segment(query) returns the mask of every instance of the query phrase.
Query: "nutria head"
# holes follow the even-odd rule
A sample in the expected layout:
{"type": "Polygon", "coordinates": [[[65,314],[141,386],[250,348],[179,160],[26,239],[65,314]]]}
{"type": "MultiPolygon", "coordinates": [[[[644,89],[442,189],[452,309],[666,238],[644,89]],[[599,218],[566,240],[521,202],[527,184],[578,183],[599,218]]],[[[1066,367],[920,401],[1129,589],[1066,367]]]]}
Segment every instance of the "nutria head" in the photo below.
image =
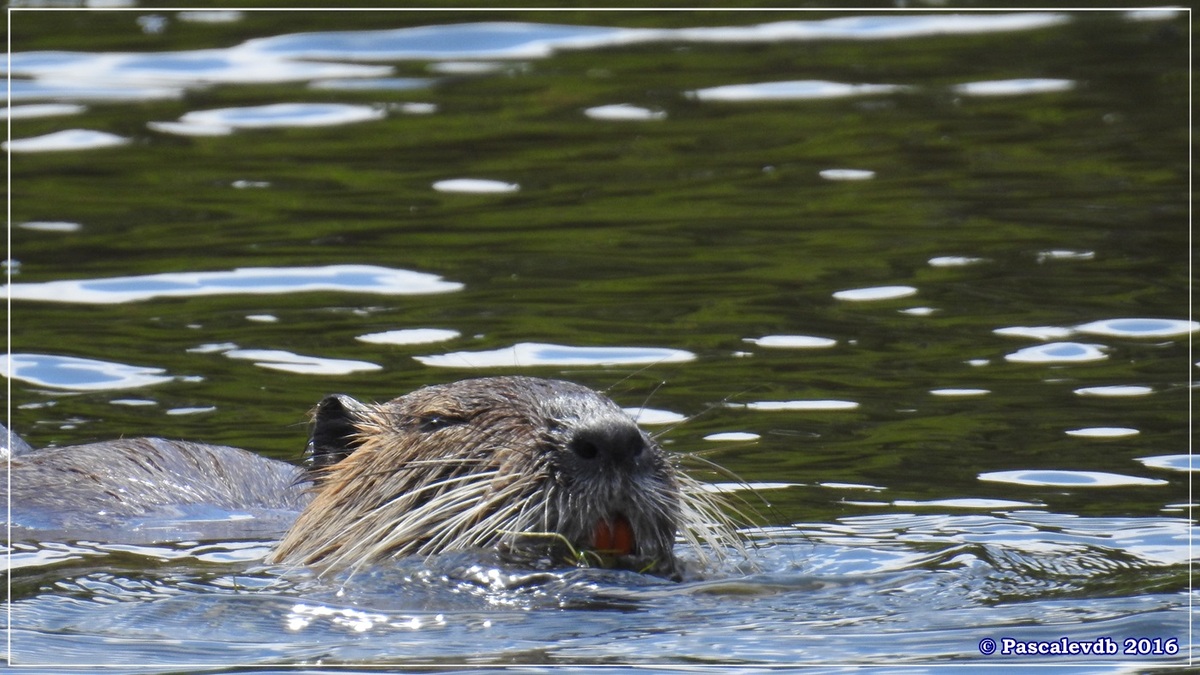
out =
{"type": "Polygon", "coordinates": [[[733,540],[729,523],[700,484],[676,470],[671,458],[613,401],[587,388],[568,382],[521,377],[475,379],[423,388],[383,404],[365,405],[345,396],[329,396],[316,408],[309,454],[316,495],[271,556],[274,562],[315,565],[327,569],[354,568],[383,558],[485,548],[526,559],[622,567],[669,575],[677,574],[674,541],[679,533],[704,557],[703,542],[718,551],[733,540]]]}

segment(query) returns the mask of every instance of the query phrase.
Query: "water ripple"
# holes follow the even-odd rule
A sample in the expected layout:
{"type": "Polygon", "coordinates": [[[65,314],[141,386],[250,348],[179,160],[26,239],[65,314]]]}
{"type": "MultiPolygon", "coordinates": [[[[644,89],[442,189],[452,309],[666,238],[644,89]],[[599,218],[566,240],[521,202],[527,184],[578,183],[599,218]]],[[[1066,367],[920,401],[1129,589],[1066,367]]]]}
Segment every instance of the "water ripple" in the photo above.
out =
{"type": "Polygon", "coordinates": [[[308,375],[345,375],[353,373],[381,370],[383,366],[365,361],[329,358],[296,354],[282,350],[248,349],[234,349],[224,353],[229,358],[253,361],[255,366],[275,370],[308,375]]]}
{"type": "Polygon", "coordinates": [[[1107,359],[1108,355],[1104,351],[1105,347],[1101,345],[1070,342],[1056,342],[1025,348],[1005,356],[1006,360],[1017,363],[1064,363],[1097,361],[1107,359]]]}
{"type": "Polygon", "coordinates": [[[691,361],[696,358],[694,354],[683,350],[647,347],[583,347],[536,343],[521,343],[508,347],[490,351],[462,352],[413,357],[418,361],[429,366],[451,368],[535,367],[542,366],[600,366],[672,363],[691,361]]]}
{"type": "Polygon", "coordinates": [[[69,129],[35,137],[16,139],[2,143],[0,147],[11,152],[18,153],[51,152],[107,148],[125,145],[131,142],[128,138],[105,132],[83,129],[69,129]]]}
{"type": "Polygon", "coordinates": [[[165,273],[139,276],[13,284],[6,287],[13,299],[101,304],[133,302],[163,297],[192,297],[226,294],[270,294],[321,291],[352,292],[391,295],[439,293],[461,290],[462,284],[443,280],[440,276],[405,270],[363,265],[334,265],[325,267],[265,268],[241,268],[230,271],[165,273]]]}
{"type": "Polygon", "coordinates": [[[38,386],[78,391],[102,391],[135,388],[165,383],[176,379],[161,368],[131,365],[85,358],[45,354],[16,353],[9,355],[0,355],[0,374],[11,379],[16,379],[38,386]]]}
{"type": "Polygon", "coordinates": [[[1035,486],[1080,487],[1111,487],[1141,485],[1167,485],[1167,481],[1104,472],[1090,471],[1046,470],[1016,470],[1012,471],[986,472],[979,474],[979,480],[1035,486]]]}

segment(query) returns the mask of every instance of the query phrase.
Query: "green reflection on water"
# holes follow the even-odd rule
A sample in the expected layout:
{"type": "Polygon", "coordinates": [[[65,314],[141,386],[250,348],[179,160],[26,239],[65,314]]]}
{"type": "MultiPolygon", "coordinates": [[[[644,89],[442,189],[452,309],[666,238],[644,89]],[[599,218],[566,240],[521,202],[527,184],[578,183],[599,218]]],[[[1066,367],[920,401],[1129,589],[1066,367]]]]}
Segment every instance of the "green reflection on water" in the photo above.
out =
{"type": "MultiPolygon", "coordinates": [[[[21,282],[262,266],[364,263],[437,273],[467,286],[458,294],[395,298],[325,293],[165,300],[107,307],[15,303],[12,348],[163,367],[173,374],[203,377],[135,393],[63,395],[13,382],[14,425],[39,444],[150,434],[241,445],[282,457],[298,456],[305,443],[305,410],[333,390],[380,399],[464,373],[424,368],[410,356],[448,351],[493,349],[527,341],[579,345],[672,347],[699,353],[699,362],[639,369],[533,369],[610,390],[624,406],[642,403],[699,417],[665,434],[676,451],[701,451],[749,481],[846,482],[886,487],[867,500],[985,497],[1035,501],[1069,513],[1150,515],[1185,499],[1183,474],[1147,470],[1133,457],[1185,452],[1189,371],[1185,340],[1080,339],[1112,348],[1104,362],[1057,366],[1008,364],[1003,356],[1031,343],[991,333],[1004,326],[1070,325],[1122,316],[1187,316],[1187,44],[1179,21],[1139,24],[1088,14],[1061,28],[1020,33],[887,41],[712,45],[659,44],[562,53],[501,76],[453,79],[425,91],[312,91],[301,85],[222,86],[191,92],[180,101],[96,105],[75,122],[135,138],[130,148],[13,157],[13,221],[69,220],[84,226],[71,235],[13,230],[21,282]],[[181,138],[149,132],[144,124],[203,109],[301,100],[361,103],[434,102],[439,112],[340,127],[240,132],[219,138],[181,138]],[[684,93],[695,88],[784,79],[910,84],[908,93],[839,100],[734,104],[700,103],[684,93]],[[381,363],[382,372],[323,378],[260,370],[248,362],[186,351],[203,343],[225,343],[381,363]],[[982,471],[1040,468],[1096,470],[1169,478],[1169,487],[1066,491],[978,483],[982,471]],[[960,97],[948,88],[957,83],[1015,77],[1068,77],[1079,84],[1069,92],[1010,97],[960,97]],[[465,337],[440,345],[393,347],[357,343],[357,334],[416,327],[453,328],[465,337]],[[862,405],[851,412],[759,413],[720,404],[804,398],[849,399],[862,405]],[[464,175],[521,183],[515,195],[451,195],[429,189],[434,181],[464,175]],[[641,123],[597,122],[581,115],[585,107],[623,102],[665,110],[667,120],[641,123]],[[894,284],[917,286],[914,298],[859,304],[833,300],[838,289],[894,284]],[[831,350],[770,350],[742,341],[774,333],[837,338],[831,350]],[[1103,384],[1144,384],[1157,390],[1151,398],[1080,399],[1073,389],[1103,384]],[[1141,436],[1103,442],[1068,438],[1061,431],[1094,423],[1134,426],[1141,436]],[[699,439],[725,429],[762,433],[754,444],[715,445],[699,439]],[[831,183],[817,174],[827,168],[871,169],[873,181],[831,183]],[[939,387],[983,387],[992,395],[940,400],[927,392],[939,387]],[[960,269],[928,266],[937,255],[969,255],[986,261],[960,269]],[[1043,260],[1038,253],[1058,249],[1095,252],[1091,260],[1043,260]],[[110,405],[127,394],[156,399],[157,408],[110,405]],[[164,409],[214,406],[212,414],[167,416],[164,409]],[[916,305],[938,310],[925,318],[897,312],[916,305]],[[274,314],[277,324],[246,321],[253,314],[274,314]],[[235,189],[238,180],[266,182],[265,187],[235,189]]],[[[173,49],[232,45],[244,39],[295,31],[463,20],[460,15],[252,14],[239,25],[177,26],[159,38],[131,32],[130,15],[101,13],[82,24],[75,15],[21,14],[14,23],[14,49],[173,49]]],[[[766,519],[781,523],[874,511],[843,503],[857,494],[809,487],[770,493],[766,519]]],[[[747,24],[779,16],[572,13],[504,18],[622,25],[747,24]]],[[[64,129],[61,119],[13,120],[14,139],[64,129]]],[[[404,63],[398,75],[424,75],[423,64],[404,63]]]]}

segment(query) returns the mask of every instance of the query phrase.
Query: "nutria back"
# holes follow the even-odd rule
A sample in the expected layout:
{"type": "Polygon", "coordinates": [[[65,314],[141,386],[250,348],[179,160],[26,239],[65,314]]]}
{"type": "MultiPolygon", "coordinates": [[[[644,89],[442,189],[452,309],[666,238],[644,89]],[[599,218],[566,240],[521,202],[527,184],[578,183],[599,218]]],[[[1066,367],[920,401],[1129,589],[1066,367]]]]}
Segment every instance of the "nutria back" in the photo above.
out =
{"type": "MultiPolygon", "coordinates": [[[[136,438],[30,451],[23,443],[17,446],[11,461],[12,526],[18,531],[54,531],[110,540],[123,529],[128,530],[147,517],[160,518],[200,513],[206,509],[232,511],[259,510],[298,512],[309,501],[302,469],[236,448],[154,438],[136,438]]],[[[10,467],[0,465],[0,497],[7,497],[10,467]]],[[[146,540],[153,536],[116,536],[118,540],[146,540]]]]}

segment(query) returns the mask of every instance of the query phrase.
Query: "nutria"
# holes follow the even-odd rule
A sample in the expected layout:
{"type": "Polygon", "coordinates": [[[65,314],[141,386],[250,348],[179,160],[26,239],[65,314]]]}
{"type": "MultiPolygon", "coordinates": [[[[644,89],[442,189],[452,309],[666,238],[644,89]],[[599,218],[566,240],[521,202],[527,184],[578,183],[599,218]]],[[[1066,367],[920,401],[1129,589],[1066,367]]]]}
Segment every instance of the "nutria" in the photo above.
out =
{"type": "Polygon", "coordinates": [[[578,384],[526,377],[494,377],[425,387],[383,404],[364,404],[344,395],[329,396],[315,408],[306,469],[234,448],[155,439],[132,439],[21,453],[12,460],[14,527],[84,527],[138,516],[163,506],[206,504],[229,508],[301,511],[267,561],[327,570],[355,569],[384,558],[486,548],[523,561],[614,566],[676,577],[680,571],[673,549],[677,533],[705,560],[707,547],[717,554],[737,541],[713,494],[675,468],[673,460],[610,399],[578,384]]]}
{"type": "MultiPolygon", "coordinates": [[[[305,477],[303,469],[237,448],[154,438],[136,438],[34,450],[14,434],[11,450],[11,532],[13,540],[37,541],[49,538],[142,543],[199,537],[278,536],[309,500],[303,488],[305,477]]],[[[0,460],[0,501],[7,496],[10,463],[0,460]]]]}

